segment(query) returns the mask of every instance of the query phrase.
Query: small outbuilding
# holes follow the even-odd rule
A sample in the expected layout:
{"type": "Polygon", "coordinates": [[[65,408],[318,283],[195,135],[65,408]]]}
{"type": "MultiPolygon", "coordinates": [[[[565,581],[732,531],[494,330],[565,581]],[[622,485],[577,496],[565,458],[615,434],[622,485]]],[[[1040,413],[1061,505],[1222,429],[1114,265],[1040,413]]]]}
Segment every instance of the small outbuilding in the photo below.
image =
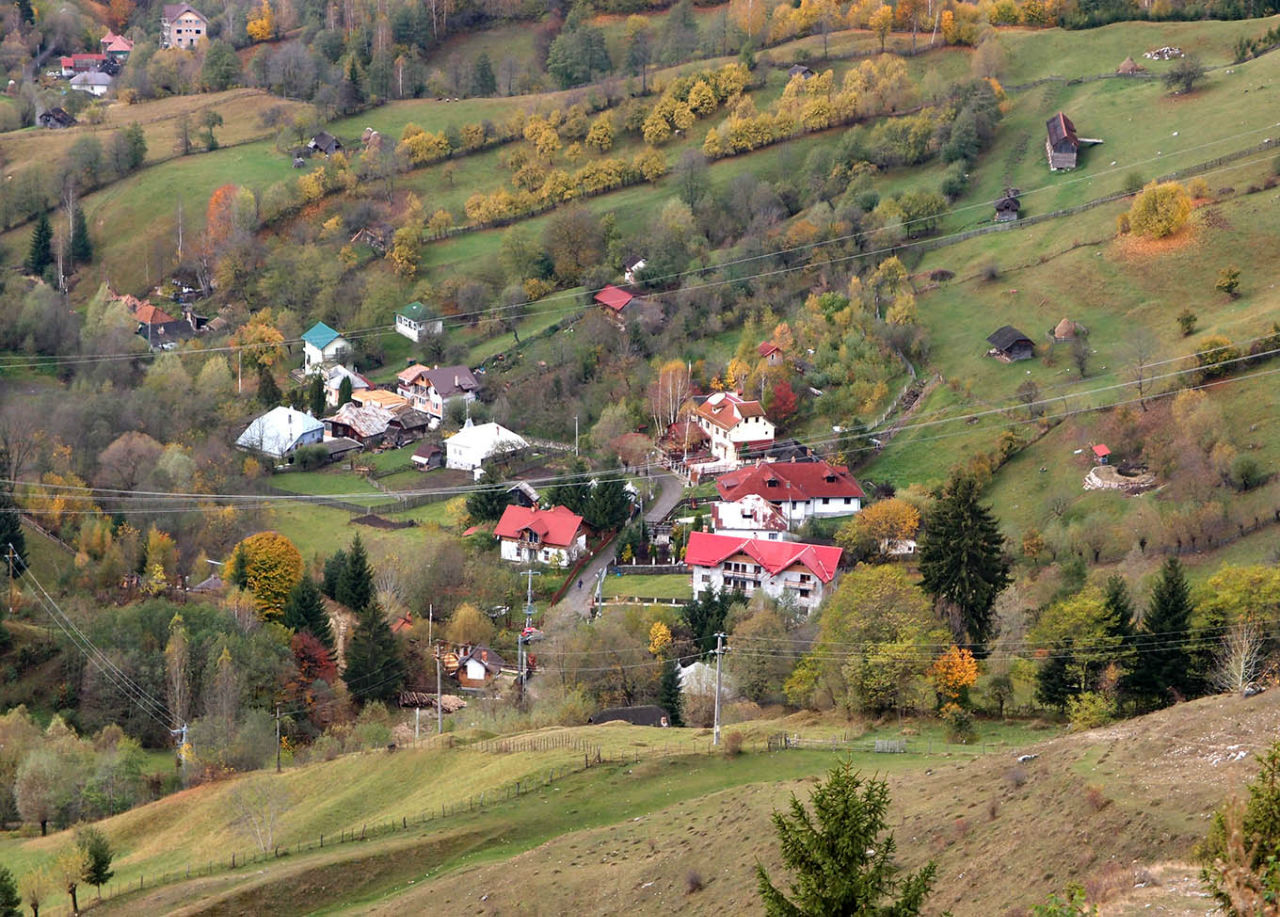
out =
{"type": "Polygon", "coordinates": [[[807,81],[816,75],[814,71],[810,68],[801,64],[794,64],[788,71],[788,78],[791,79],[798,76],[807,81]]]}
{"type": "Polygon", "coordinates": [[[670,715],[666,709],[655,705],[640,705],[642,706],[610,708],[604,709],[588,717],[588,723],[597,725],[609,722],[625,722],[633,725],[659,727],[666,727],[670,725],[670,715]]]}
{"type": "Polygon", "coordinates": [[[1097,464],[1108,464],[1111,451],[1107,445],[1099,443],[1092,446],[1091,451],[1097,464]]]}
{"type": "Polygon", "coordinates": [[[988,351],[988,355],[1007,362],[1013,362],[1031,358],[1034,354],[1034,342],[1028,337],[1014,327],[1006,325],[990,335],[987,339],[993,348],[988,351]]]}
{"type": "Polygon", "coordinates": [[[1047,131],[1046,150],[1050,171],[1073,169],[1077,166],[1079,143],[1074,124],[1061,110],[1046,122],[1047,131]]]}
{"type": "Polygon", "coordinates": [[[994,220],[998,222],[1010,222],[1018,219],[1020,215],[1019,189],[1010,188],[1006,190],[1003,196],[995,202],[994,207],[995,211],[994,220]]]}
{"type": "Polygon", "coordinates": [[[424,471],[443,467],[445,460],[443,447],[439,443],[423,441],[418,447],[411,458],[411,462],[415,468],[424,471]]]}
{"type": "Polygon", "coordinates": [[[344,148],[340,140],[331,134],[325,131],[320,131],[309,141],[307,145],[312,151],[321,153],[326,156],[330,156],[337,152],[341,152],[344,148]]]}

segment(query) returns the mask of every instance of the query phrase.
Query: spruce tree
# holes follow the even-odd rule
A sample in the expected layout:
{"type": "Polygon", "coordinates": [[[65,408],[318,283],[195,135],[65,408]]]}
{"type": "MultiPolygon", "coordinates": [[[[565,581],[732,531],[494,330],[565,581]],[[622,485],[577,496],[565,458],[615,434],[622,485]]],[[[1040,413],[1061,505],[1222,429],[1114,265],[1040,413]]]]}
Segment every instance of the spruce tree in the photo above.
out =
{"type": "Polygon", "coordinates": [[[681,727],[685,725],[682,718],[682,705],[683,701],[679,673],[679,663],[674,659],[669,659],[664,665],[659,688],[659,705],[668,711],[670,725],[674,727],[681,727]]]}
{"type": "Polygon", "coordinates": [[[227,580],[233,585],[238,588],[244,589],[248,587],[248,557],[243,541],[235,547],[230,563],[227,580]]]}
{"type": "Polygon", "coordinates": [[[620,470],[609,472],[594,485],[583,509],[582,514],[586,523],[599,531],[609,531],[621,528],[627,521],[631,512],[632,500],[631,495],[626,489],[620,470]]]}
{"type": "MultiPolygon", "coordinates": [[[[3,575],[7,577],[10,571],[9,554],[11,544],[14,554],[11,571],[16,578],[25,570],[28,558],[24,532],[22,531],[20,511],[12,497],[11,485],[0,485],[0,561],[3,565],[3,575]]],[[[0,457],[0,467],[8,467],[7,463],[0,457]]]]}
{"type": "Polygon", "coordinates": [[[84,882],[97,888],[100,898],[101,887],[109,882],[114,875],[111,865],[115,856],[109,841],[101,830],[92,826],[86,826],[77,830],[75,841],[84,858],[84,870],[82,876],[84,882]]]}
{"type": "Polygon", "coordinates": [[[372,701],[391,701],[396,697],[404,683],[406,670],[398,644],[380,608],[376,603],[371,602],[358,612],[356,624],[346,651],[346,667],[343,678],[353,699],[362,705],[372,701]]]}
{"type": "Polygon", "coordinates": [[[338,399],[338,406],[340,407],[352,401],[353,389],[353,385],[350,376],[344,376],[339,386],[338,399]]]}
{"type": "Polygon", "coordinates": [[[1106,623],[1106,636],[1117,640],[1117,647],[1109,661],[1115,663],[1124,673],[1130,669],[1133,661],[1134,623],[1135,616],[1131,598],[1125,580],[1120,575],[1113,575],[1106,580],[1104,601],[1107,614],[1106,623]]]}
{"type": "Polygon", "coordinates": [[[472,80],[472,96],[491,96],[497,93],[497,83],[490,59],[487,53],[481,51],[476,60],[472,80]]]}
{"type": "Polygon", "coordinates": [[[18,887],[17,881],[13,874],[8,867],[0,864],[0,917],[21,917],[23,900],[18,887]]]}
{"type": "Polygon", "coordinates": [[[1038,703],[1061,710],[1065,709],[1069,698],[1078,693],[1069,673],[1069,666],[1072,660],[1072,644],[1068,641],[1053,644],[1048,656],[1041,661],[1036,673],[1036,684],[1035,697],[1038,703]]]}
{"type": "Polygon", "coordinates": [[[53,233],[47,212],[42,212],[38,218],[31,239],[25,266],[28,272],[33,275],[42,276],[49,265],[53,263],[52,245],[53,233]]]}
{"type": "Polygon", "coordinates": [[[283,610],[283,624],[295,632],[308,632],[318,640],[332,653],[335,648],[335,642],[328,614],[325,608],[321,590],[310,576],[305,575],[290,593],[283,610]]]}
{"type": "Polygon", "coordinates": [[[920,913],[935,881],[936,867],[931,861],[915,873],[904,874],[895,859],[896,845],[886,817],[890,799],[886,782],[876,779],[863,780],[847,761],[832,767],[825,782],[815,788],[811,797],[812,814],[793,793],[789,813],[774,813],[772,819],[779,838],[782,860],[796,876],[790,887],[790,899],[771,882],[764,866],[757,865],[757,882],[766,915],[839,915],[911,917],[920,913]]]}
{"type": "Polygon", "coordinates": [[[310,381],[307,394],[309,410],[313,417],[318,418],[322,417],[325,411],[326,399],[323,379],[317,374],[310,381]]]}
{"type": "Polygon", "coordinates": [[[345,552],[339,549],[325,561],[321,590],[326,597],[337,600],[337,592],[342,573],[345,568],[347,557],[345,552]]]}
{"type": "Polygon", "coordinates": [[[919,548],[922,587],[949,612],[954,637],[958,643],[966,643],[978,657],[985,655],[987,641],[997,632],[992,610],[997,597],[1011,582],[1009,561],[1004,554],[1004,539],[990,510],[979,502],[979,485],[970,474],[956,474],[949,482],[942,496],[928,516],[919,548]]]}
{"type": "Polygon", "coordinates": [[[1198,688],[1193,653],[1189,647],[1193,637],[1191,622],[1193,608],[1182,566],[1176,557],[1170,557],[1163,564],[1139,632],[1134,639],[1136,658],[1130,683],[1134,692],[1150,705],[1161,706],[1192,696],[1198,688]]]}
{"type": "Polygon", "coordinates": [[[374,598],[373,576],[367,555],[359,535],[355,535],[347,554],[346,561],[336,587],[335,599],[352,610],[359,612],[372,603],[374,598]]]}
{"type": "Polygon", "coordinates": [[[501,477],[486,470],[482,474],[477,489],[471,491],[466,498],[466,506],[468,514],[474,521],[494,521],[499,520],[512,499],[503,483],[501,477]]]}
{"type": "Polygon", "coordinates": [[[257,397],[258,401],[265,407],[274,407],[280,404],[282,399],[282,394],[269,368],[263,365],[259,370],[259,375],[257,397]]]}
{"type": "Polygon", "coordinates": [[[70,250],[71,257],[74,264],[87,264],[91,262],[93,257],[93,251],[85,216],[82,208],[78,206],[74,210],[70,250]]]}

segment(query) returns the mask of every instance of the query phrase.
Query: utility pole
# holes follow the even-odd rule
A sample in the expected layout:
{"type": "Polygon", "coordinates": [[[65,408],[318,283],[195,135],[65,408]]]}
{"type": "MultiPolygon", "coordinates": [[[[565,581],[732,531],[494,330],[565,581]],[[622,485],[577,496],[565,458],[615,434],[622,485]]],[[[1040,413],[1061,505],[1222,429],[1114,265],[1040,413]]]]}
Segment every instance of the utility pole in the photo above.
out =
{"type": "Polygon", "coordinates": [[[721,662],[723,653],[728,649],[722,644],[726,635],[719,631],[716,635],[717,643],[716,652],[716,677],[714,707],[714,720],[713,745],[718,746],[720,742],[721,700],[721,662]]]}
{"type": "Polygon", "coordinates": [[[14,612],[13,602],[14,586],[14,562],[17,557],[16,552],[12,544],[7,544],[7,552],[6,556],[8,563],[8,570],[9,578],[7,583],[8,599],[8,615],[11,620],[14,612]]]}
{"type": "Polygon", "coordinates": [[[579,419],[578,415],[575,415],[575,443],[574,445],[575,457],[579,455],[579,419]]]}
{"type": "Polygon", "coordinates": [[[518,671],[517,682],[523,699],[523,695],[526,672],[527,640],[527,632],[532,626],[534,607],[532,600],[532,585],[533,577],[540,576],[541,572],[530,569],[521,572],[521,576],[527,577],[527,594],[525,610],[525,622],[524,629],[518,639],[518,671]]]}
{"type": "Polygon", "coordinates": [[[280,713],[280,706],[277,701],[275,709],[276,731],[276,770],[278,774],[281,773],[281,736],[280,713]]]}
{"type": "Polygon", "coordinates": [[[441,696],[442,690],[440,656],[440,647],[434,643],[432,636],[433,630],[433,603],[429,603],[429,644],[433,645],[436,670],[436,684],[437,734],[442,734],[443,728],[441,696]]]}

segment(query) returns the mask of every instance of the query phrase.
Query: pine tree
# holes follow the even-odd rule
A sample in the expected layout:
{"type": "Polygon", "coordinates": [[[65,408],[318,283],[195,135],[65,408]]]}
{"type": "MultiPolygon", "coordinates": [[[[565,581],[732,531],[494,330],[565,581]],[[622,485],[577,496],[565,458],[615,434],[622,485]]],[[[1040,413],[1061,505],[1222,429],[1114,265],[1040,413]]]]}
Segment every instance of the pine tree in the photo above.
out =
{"type": "MultiPolygon", "coordinates": [[[[0,564],[3,564],[3,574],[6,578],[10,573],[9,553],[11,544],[15,556],[12,563],[12,572],[15,577],[20,576],[26,567],[28,556],[19,510],[13,499],[10,485],[0,485],[0,564]]],[[[0,452],[0,467],[9,467],[2,452],[0,452]]]]}
{"type": "Polygon", "coordinates": [[[84,882],[97,888],[100,898],[102,886],[109,882],[114,875],[111,865],[115,855],[109,841],[101,830],[92,826],[86,826],[76,830],[76,844],[82,853],[85,864],[82,878],[84,882]]]}
{"type": "Polygon", "coordinates": [[[310,576],[305,575],[291,591],[284,607],[283,620],[285,626],[296,632],[308,632],[318,640],[332,653],[335,648],[335,642],[328,614],[325,608],[321,590],[310,576]]]}
{"type": "Polygon", "coordinates": [[[82,208],[77,206],[74,212],[70,251],[73,264],[89,264],[93,258],[93,251],[85,216],[82,208]]]}
{"type": "Polygon", "coordinates": [[[500,519],[511,498],[499,475],[493,474],[486,470],[482,473],[478,488],[467,494],[466,505],[468,515],[475,521],[495,521],[500,519]]]}
{"type": "Polygon", "coordinates": [[[340,407],[352,401],[353,389],[352,379],[348,376],[344,376],[339,386],[338,399],[338,406],[340,407]]]}
{"type": "Polygon", "coordinates": [[[347,557],[345,552],[339,549],[325,561],[321,588],[321,592],[328,598],[337,600],[337,592],[342,573],[346,565],[347,557]]]}
{"type": "Polygon", "coordinates": [[[678,662],[671,658],[664,665],[659,688],[659,705],[668,711],[670,725],[674,727],[681,727],[685,725],[682,716],[682,707],[683,699],[681,688],[678,662]]]}
{"type": "Polygon", "coordinates": [[[335,591],[335,600],[353,610],[359,612],[372,603],[374,598],[373,576],[367,554],[358,534],[352,542],[335,591]]]}
{"type": "Polygon", "coordinates": [[[353,699],[362,705],[371,701],[391,701],[396,697],[404,683],[406,670],[398,644],[380,608],[376,603],[370,602],[359,612],[350,643],[346,651],[346,667],[343,678],[353,699]]]}
{"type": "Polygon", "coordinates": [[[248,560],[247,551],[242,540],[236,547],[233,553],[229,567],[228,580],[235,587],[243,589],[248,587],[248,560]]]}
{"type": "Polygon", "coordinates": [[[35,16],[33,7],[30,0],[16,0],[16,3],[21,21],[30,25],[34,23],[35,16]]]}
{"type": "Polygon", "coordinates": [[[53,263],[52,245],[53,233],[47,212],[42,212],[38,218],[32,235],[27,258],[25,264],[27,270],[31,275],[41,276],[49,265],[53,263]]]}
{"type": "Polygon", "coordinates": [[[1111,660],[1124,671],[1129,671],[1133,662],[1134,620],[1135,616],[1131,598],[1125,581],[1120,575],[1113,575],[1106,581],[1104,601],[1107,614],[1106,627],[1106,636],[1117,641],[1117,650],[1112,654],[1111,660]]]}
{"type": "Polygon", "coordinates": [[[476,60],[472,80],[472,96],[491,96],[497,93],[497,83],[490,59],[487,53],[481,51],[476,60]]]}
{"type": "Polygon", "coordinates": [[[265,407],[274,407],[280,404],[282,399],[282,394],[269,368],[263,365],[259,370],[257,397],[258,401],[265,407]]]}
{"type": "Polygon", "coordinates": [[[323,379],[318,374],[310,380],[307,394],[309,410],[313,417],[318,418],[323,416],[326,405],[326,399],[323,379]]]}
{"type": "Polygon", "coordinates": [[[582,512],[585,522],[599,531],[609,531],[621,528],[629,519],[632,503],[631,494],[627,491],[619,469],[609,472],[593,486],[582,512]]]}
{"type": "Polygon", "coordinates": [[[1192,606],[1188,586],[1179,559],[1170,556],[1163,564],[1139,632],[1134,641],[1137,656],[1130,682],[1133,691],[1147,702],[1156,706],[1163,706],[1192,695],[1198,688],[1193,655],[1189,647],[1193,635],[1191,630],[1192,606]]]}
{"type": "Polygon", "coordinates": [[[22,911],[22,897],[19,891],[16,879],[8,867],[0,864],[0,917],[21,917],[22,911]]]}
{"type": "Polygon", "coordinates": [[[929,514],[919,548],[922,587],[950,614],[952,630],[958,644],[966,641],[976,656],[985,656],[986,643],[997,631],[992,611],[996,598],[1011,582],[1009,561],[1004,555],[1004,539],[990,510],[979,502],[979,485],[971,475],[958,474],[949,481],[942,497],[929,514]]]}
{"type": "Polygon", "coordinates": [[[788,814],[774,813],[772,818],[779,838],[782,860],[797,875],[790,887],[791,899],[772,884],[764,867],[757,864],[758,889],[767,915],[891,915],[909,917],[920,913],[934,883],[936,865],[931,862],[915,873],[903,875],[895,861],[896,845],[892,833],[886,833],[889,794],[886,782],[872,778],[864,781],[846,761],[831,768],[826,781],[815,788],[811,797],[812,814],[793,793],[788,814]]]}
{"type": "Polygon", "coordinates": [[[1063,642],[1052,645],[1048,656],[1041,661],[1036,673],[1036,686],[1035,697],[1038,703],[1061,710],[1065,709],[1069,698],[1078,694],[1069,672],[1073,654],[1071,642],[1063,642]]]}
{"type": "Polygon", "coordinates": [[[350,55],[347,59],[343,78],[338,87],[338,107],[341,113],[348,114],[361,109],[366,101],[362,84],[363,78],[354,55],[350,55]]]}

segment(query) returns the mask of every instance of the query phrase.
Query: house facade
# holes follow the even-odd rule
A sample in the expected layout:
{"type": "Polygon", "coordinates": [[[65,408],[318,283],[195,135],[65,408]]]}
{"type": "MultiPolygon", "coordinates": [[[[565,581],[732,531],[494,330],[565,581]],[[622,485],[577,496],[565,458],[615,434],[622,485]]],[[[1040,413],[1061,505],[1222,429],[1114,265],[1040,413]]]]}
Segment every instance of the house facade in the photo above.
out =
{"type": "Polygon", "coordinates": [[[1079,142],[1074,124],[1060,111],[1046,122],[1047,135],[1046,142],[1046,153],[1051,171],[1074,169],[1077,164],[1079,142]]]}
{"type": "Polygon", "coordinates": [[[850,515],[860,511],[865,494],[846,466],[833,465],[823,460],[798,462],[764,462],[719,476],[715,483],[722,501],[732,503],[741,501],[749,495],[759,497],[777,509],[792,529],[808,519],[850,515]]]}
{"type": "Polygon", "coordinates": [[[753,455],[769,448],[775,439],[775,425],[767,419],[761,402],[746,400],[733,392],[716,392],[696,407],[692,416],[709,440],[709,448],[716,462],[726,471],[738,468],[753,455]]]}
{"type": "Polygon", "coordinates": [[[107,59],[107,55],[103,53],[78,53],[68,56],[64,56],[60,58],[61,73],[64,78],[70,78],[78,74],[84,73],[97,72],[99,68],[107,59]]]}
{"type": "Polygon", "coordinates": [[[161,47],[191,50],[197,47],[199,43],[207,38],[208,28],[208,19],[188,4],[165,4],[162,9],[161,28],[161,47]]]}
{"type": "Polygon", "coordinates": [[[567,568],[586,551],[586,537],[581,517],[561,505],[545,510],[535,507],[508,505],[495,529],[495,537],[500,541],[500,556],[505,561],[523,564],[540,563],[567,568]]]}
{"type": "Polygon", "coordinates": [[[100,48],[102,53],[121,64],[126,62],[133,48],[133,42],[124,36],[118,35],[109,30],[105,36],[100,40],[100,48]]]}
{"type": "Polygon", "coordinates": [[[489,686],[500,673],[505,662],[496,652],[485,646],[476,646],[465,650],[457,655],[457,668],[453,674],[461,687],[478,689],[489,686]]]}
{"type": "Polygon", "coordinates": [[[428,336],[439,335],[443,332],[443,323],[442,319],[434,315],[420,302],[413,302],[401,308],[395,315],[395,330],[403,336],[415,342],[419,342],[428,336]]]}
{"type": "Polygon", "coordinates": [[[340,365],[334,365],[326,370],[322,369],[326,404],[333,407],[338,407],[343,380],[348,378],[351,383],[353,398],[356,393],[371,389],[372,385],[365,377],[340,365]]]}
{"type": "Polygon", "coordinates": [[[481,385],[473,373],[464,365],[429,368],[420,364],[414,364],[397,375],[397,393],[409,400],[415,408],[439,420],[443,420],[445,411],[452,401],[467,403],[474,401],[481,385]]]}
{"type": "Polygon", "coordinates": [[[90,93],[95,96],[102,96],[109,92],[113,83],[113,78],[106,73],[98,72],[85,72],[77,74],[70,79],[69,84],[72,90],[90,93]]]}
{"type": "Polygon", "coordinates": [[[445,440],[446,468],[470,471],[478,478],[486,462],[505,456],[528,447],[528,443],[523,438],[494,421],[475,426],[469,419],[462,430],[445,440]]]}
{"type": "Polygon", "coordinates": [[[321,372],[325,364],[345,363],[351,352],[351,347],[348,341],[338,332],[322,322],[318,322],[302,335],[304,360],[303,371],[305,375],[321,372]]]}
{"type": "Polygon", "coordinates": [[[692,568],[694,597],[698,598],[708,590],[741,591],[748,597],[759,591],[775,599],[790,599],[798,607],[811,611],[817,607],[834,587],[838,576],[838,567],[843,548],[795,542],[772,541],[692,531],[687,544],[685,562],[692,568]]]}
{"type": "Polygon", "coordinates": [[[714,533],[767,540],[789,540],[789,526],[780,509],[757,494],[747,494],[739,500],[731,502],[722,501],[714,504],[711,509],[711,526],[714,533]]]}
{"type": "Polygon", "coordinates": [[[279,406],[256,418],[236,441],[237,448],[265,455],[277,460],[286,460],[301,446],[321,444],[324,436],[324,424],[309,415],[285,406],[279,406]]]}

